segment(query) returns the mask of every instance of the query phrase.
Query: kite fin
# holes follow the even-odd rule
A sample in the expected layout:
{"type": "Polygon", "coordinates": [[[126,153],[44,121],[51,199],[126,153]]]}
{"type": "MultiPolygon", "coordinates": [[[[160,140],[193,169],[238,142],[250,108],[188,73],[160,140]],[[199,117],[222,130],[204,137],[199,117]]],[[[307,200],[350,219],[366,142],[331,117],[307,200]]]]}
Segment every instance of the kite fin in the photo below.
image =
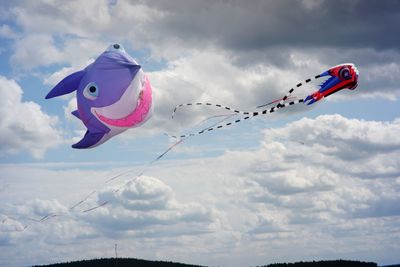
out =
{"type": "Polygon", "coordinates": [[[68,94],[78,89],[81,80],[85,73],[85,72],[86,71],[83,70],[73,73],[66,77],[62,80],[47,94],[45,98],[48,99],[59,96],[63,95],[68,94]]]}
{"type": "Polygon", "coordinates": [[[70,113],[76,117],[76,118],[81,119],[78,111],[79,110],[75,110],[70,113]]]}
{"type": "Polygon", "coordinates": [[[72,145],[72,148],[81,149],[90,148],[95,146],[98,144],[105,134],[106,133],[98,132],[94,132],[96,133],[91,132],[88,130],[85,134],[83,138],[77,143],[72,145]]]}

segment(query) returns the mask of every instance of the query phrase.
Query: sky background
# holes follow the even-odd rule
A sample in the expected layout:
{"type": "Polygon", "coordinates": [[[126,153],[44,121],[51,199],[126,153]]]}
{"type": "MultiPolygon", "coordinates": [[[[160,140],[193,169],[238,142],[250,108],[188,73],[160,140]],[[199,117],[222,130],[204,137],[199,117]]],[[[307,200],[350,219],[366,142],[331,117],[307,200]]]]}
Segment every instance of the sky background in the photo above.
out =
{"type": "MultiPolygon", "coordinates": [[[[31,1],[0,1],[0,203],[0,266],[21,266],[114,256],[114,245],[118,244],[118,256],[183,262],[211,266],[252,266],[278,262],[309,260],[350,259],[392,264],[400,262],[400,60],[400,1],[334,1],[314,0],[292,1],[124,1],[112,0],[61,1],[53,0],[31,1]],[[49,90],[65,76],[88,65],[112,43],[120,43],[141,65],[148,74],[154,90],[155,108],[153,117],[142,127],[129,130],[92,150],[75,150],[70,147],[84,135],[85,127],[69,113],[76,108],[74,94],[48,100],[43,99],[49,90]],[[172,121],[170,115],[176,104],[201,101],[219,103],[247,110],[281,97],[295,84],[346,61],[354,63],[360,72],[358,89],[354,91],[344,90],[310,107],[292,107],[267,117],[258,117],[235,126],[186,140],[159,161],[147,168],[148,164],[173,143],[165,134],[181,133],[208,116],[222,113],[214,109],[182,109],[172,121]],[[94,191],[84,204],[69,213],[68,208],[94,191]],[[52,212],[60,215],[41,223],[32,221],[52,212]],[[109,204],[88,213],[80,211],[108,200],[109,204]],[[109,178],[123,173],[111,183],[103,183],[109,178]],[[144,169],[145,175],[134,179],[144,169]]],[[[316,89],[316,84],[298,90],[295,95],[302,97],[316,89]]]]}

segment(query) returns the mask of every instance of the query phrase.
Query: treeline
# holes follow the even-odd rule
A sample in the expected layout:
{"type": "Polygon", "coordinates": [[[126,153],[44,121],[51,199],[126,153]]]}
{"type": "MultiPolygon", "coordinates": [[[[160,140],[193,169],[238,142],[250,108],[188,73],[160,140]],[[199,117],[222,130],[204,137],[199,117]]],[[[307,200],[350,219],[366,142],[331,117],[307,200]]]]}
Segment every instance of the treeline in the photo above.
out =
{"type": "MultiPolygon", "coordinates": [[[[105,259],[100,259],[86,260],[63,263],[59,263],[47,265],[36,265],[31,267],[115,267],[113,266],[120,267],[203,267],[198,265],[193,265],[173,262],[157,261],[151,261],[139,259],[127,258],[109,258],[105,259]]],[[[285,263],[276,263],[267,265],[259,266],[257,267],[377,267],[377,264],[372,262],[353,261],[343,260],[335,260],[333,261],[317,261],[307,262],[285,263]]]]}
{"type": "Polygon", "coordinates": [[[192,265],[172,262],[158,261],[151,261],[139,259],[125,258],[109,258],[105,259],[98,259],[77,261],[71,262],[51,264],[49,265],[36,265],[32,267],[115,267],[113,266],[120,267],[135,267],[133,266],[140,267],[202,267],[198,265],[192,265]]]}
{"type": "Polygon", "coordinates": [[[345,267],[377,267],[377,264],[373,262],[351,261],[347,260],[335,260],[331,261],[317,261],[307,262],[285,263],[276,263],[263,266],[259,266],[262,267],[338,267],[336,266],[345,267]]]}

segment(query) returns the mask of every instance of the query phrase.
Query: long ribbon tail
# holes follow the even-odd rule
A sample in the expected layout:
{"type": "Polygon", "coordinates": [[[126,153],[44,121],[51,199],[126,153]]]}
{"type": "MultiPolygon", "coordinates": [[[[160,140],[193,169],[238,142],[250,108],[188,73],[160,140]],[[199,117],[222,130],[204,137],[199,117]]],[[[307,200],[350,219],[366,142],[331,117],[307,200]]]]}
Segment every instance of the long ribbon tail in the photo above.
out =
{"type": "Polygon", "coordinates": [[[211,106],[225,109],[237,114],[245,115],[244,117],[224,124],[216,125],[212,127],[209,127],[200,131],[187,134],[183,134],[179,136],[171,136],[177,138],[183,138],[190,137],[202,134],[208,132],[223,128],[260,115],[264,115],[272,113],[279,109],[287,107],[293,105],[299,104],[304,102],[304,98],[288,102],[285,101],[295,98],[290,96],[295,90],[295,88],[298,88],[305,84],[306,84],[313,80],[320,78],[320,75],[315,75],[317,76],[311,78],[307,78],[304,82],[298,83],[295,87],[291,88],[288,92],[283,98],[272,101],[262,106],[270,105],[280,101],[277,105],[269,109],[265,109],[261,111],[241,111],[237,109],[226,106],[219,104],[215,104],[207,102],[205,103],[200,102],[194,103],[181,104],[176,106],[173,111],[171,116],[173,118],[178,109],[185,106],[199,106],[203,105],[207,106],[211,106]]]}
{"type": "Polygon", "coordinates": [[[82,213],[86,213],[92,211],[108,204],[109,202],[110,201],[105,201],[100,204],[94,207],[81,211],[82,213]]]}
{"type": "MultiPolygon", "coordinates": [[[[279,99],[274,100],[268,103],[261,105],[260,105],[256,107],[257,109],[260,108],[274,104],[281,101],[283,98],[279,98],[279,99]]],[[[287,100],[294,99],[297,97],[288,97],[287,100]]]]}
{"type": "MultiPolygon", "coordinates": [[[[260,112],[249,112],[247,116],[236,120],[235,121],[231,121],[227,123],[219,125],[215,127],[210,127],[206,129],[204,129],[195,133],[192,133],[180,135],[179,138],[183,138],[190,137],[198,135],[215,130],[227,127],[249,119],[260,115],[264,115],[272,113],[279,109],[293,105],[303,103],[304,99],[301,99],[287,103],[282,104],[278,106],[272,107],[271,109],[267,109],[260,112]]],[[[177,136],[172,136],[177,138],[178,138],[177,136]]]]}
{"type": "MultiPolygon", "coordinates": [[[[224,118],[220,120],[219,120],[211,125],[210,125],[203,128],[202,129],[203,132],[209,128],[213,127],[230,118],[237,115],[237,113],[227,113],[229,114],[214,115],[207,118],[201,121],[195,125],[189,128],[193,129],[203,124],[207,121],[211,119],[222,117],[224,118]]],[[[164,134],[168,136],[168,137],[176,139],[179,138],[185,138],[194,136],[196,134],[182,135],[173,135],[166,133],[164,134]]],[[[185,130],[182,132],[187,132],[191,130],[185,130]]]]}

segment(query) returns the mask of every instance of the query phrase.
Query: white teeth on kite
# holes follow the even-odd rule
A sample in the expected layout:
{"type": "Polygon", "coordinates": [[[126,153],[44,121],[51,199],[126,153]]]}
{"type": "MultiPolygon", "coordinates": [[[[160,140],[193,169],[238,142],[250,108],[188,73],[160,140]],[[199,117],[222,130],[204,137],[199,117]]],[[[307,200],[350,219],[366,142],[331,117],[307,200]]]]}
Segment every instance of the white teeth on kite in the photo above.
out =
{"type": "Polygon", "coordinates": [[[125,128],[127,127],[131,127],[143,121],[150,111],[151,105],[147,105],[148,91],[152,89],[145,86],[139,93],[137,97],[136,107],[129,114],[119,118],[110,118],[102,114],[95,109],[94,112],[100,120],[108,124],[108,125],[125,128]]]}

